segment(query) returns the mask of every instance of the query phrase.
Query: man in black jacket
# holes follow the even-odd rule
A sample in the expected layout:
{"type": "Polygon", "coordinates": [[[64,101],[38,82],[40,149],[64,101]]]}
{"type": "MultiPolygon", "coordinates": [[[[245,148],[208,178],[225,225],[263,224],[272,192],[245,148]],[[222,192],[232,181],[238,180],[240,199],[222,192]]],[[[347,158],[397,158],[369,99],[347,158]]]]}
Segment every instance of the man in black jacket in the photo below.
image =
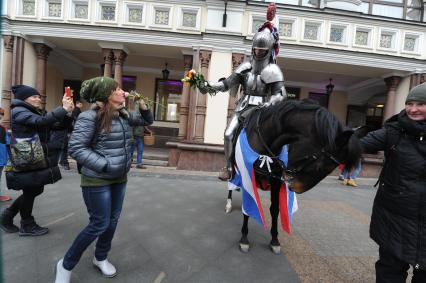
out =
{"type": "Polygon", "coordinates": [[[387,120],[383,128],[370,133],[361,140],[365,152],[370,153],[385,150],[385,161],[379,181],[379,187],[374,202],[370,228],[370,236],[379,246],[379,259],[376,263],[376,282],[393,282],[406,283],[408,266],[413,265],[413,275],[412,282],[426,282],[426,82],[411,90],[407,97],[404,110],[387,120]]]}

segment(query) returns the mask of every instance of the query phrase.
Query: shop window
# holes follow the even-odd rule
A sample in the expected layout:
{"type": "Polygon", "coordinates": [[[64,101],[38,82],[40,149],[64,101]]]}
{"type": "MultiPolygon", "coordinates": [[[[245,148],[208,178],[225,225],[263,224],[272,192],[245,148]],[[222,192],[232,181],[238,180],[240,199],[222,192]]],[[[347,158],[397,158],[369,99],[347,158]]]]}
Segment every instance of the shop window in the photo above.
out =
{"type": "Polygon", "coordinates": [[[325,93],[321,93],[311,92],[309,94],[309,99],[316,101],[318,104],[325,108],[328,108],[329,100],[329,95],[325,93]]]}
{"type": "Polygon", "coordinates": [[[300,88],[292,87],[285,87],[288,99],[299,100],[300,94],[300,88]]]}
{"type": "Polygon", "coordinates": [[[182,82],[178,80],[171,80],[157,79],[156,82],[155,101],[154,112],[155,120],[158,121],[179,122],[180,110],[182,91],[182,82]]]}

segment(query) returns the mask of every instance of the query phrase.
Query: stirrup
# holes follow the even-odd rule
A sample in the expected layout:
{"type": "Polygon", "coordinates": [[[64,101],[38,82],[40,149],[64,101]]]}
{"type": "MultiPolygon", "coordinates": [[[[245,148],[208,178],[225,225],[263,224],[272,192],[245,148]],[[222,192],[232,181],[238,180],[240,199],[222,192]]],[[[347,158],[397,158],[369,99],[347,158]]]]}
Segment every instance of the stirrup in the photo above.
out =
{"type": "Polygon", "coordinates": [[[227,181],[231,179],[232,175],[232,173],[230,169],[226,167],[223,167],[219,173],[219,174],[218,178],[223,181],[227,181]]]}

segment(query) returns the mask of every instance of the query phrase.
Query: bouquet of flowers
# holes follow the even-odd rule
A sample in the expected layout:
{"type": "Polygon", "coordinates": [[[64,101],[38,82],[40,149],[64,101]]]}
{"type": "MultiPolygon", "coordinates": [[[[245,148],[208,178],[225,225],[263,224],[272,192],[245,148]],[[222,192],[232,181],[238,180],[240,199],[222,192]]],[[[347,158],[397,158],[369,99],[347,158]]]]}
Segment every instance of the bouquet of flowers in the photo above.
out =
{"type": "Polygon", "coordinates": [[[202,93],[208,93],[213,96],[218,92],[214,89],[214,88],[210,86],[201,73],[197,73],[194,69],[191,69],[183,79],[180,80],[184,83],[184,84],[194,88],[198,88],[202,93]]]}
{"type": "Polygon", "coordinates": [[[142,99],[144,101],[148,108],[152,109],[152,108],[155,103],[155,101],[147,97],[146,97],[139,93],[134,90],[132,90],[132,91],[124,93],[125,98],[128,98],[134,101],[135,102],[137,102],[142,99]]]}

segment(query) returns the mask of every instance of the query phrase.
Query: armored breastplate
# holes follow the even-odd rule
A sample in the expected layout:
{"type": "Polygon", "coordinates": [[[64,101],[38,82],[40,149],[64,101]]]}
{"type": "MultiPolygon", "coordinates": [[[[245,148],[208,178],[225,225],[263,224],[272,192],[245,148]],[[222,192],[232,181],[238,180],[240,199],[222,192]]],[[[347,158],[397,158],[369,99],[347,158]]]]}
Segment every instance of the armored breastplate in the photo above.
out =
{"type": "Polygon", "coordinates": [[[244,89],[244,93],[245,95],[258,96],[267,96],[270,94],[269,91],[268,86],[261,80],[260,75],[254,74],[250,72],[246,74],[243,87],[244,89]]]}

